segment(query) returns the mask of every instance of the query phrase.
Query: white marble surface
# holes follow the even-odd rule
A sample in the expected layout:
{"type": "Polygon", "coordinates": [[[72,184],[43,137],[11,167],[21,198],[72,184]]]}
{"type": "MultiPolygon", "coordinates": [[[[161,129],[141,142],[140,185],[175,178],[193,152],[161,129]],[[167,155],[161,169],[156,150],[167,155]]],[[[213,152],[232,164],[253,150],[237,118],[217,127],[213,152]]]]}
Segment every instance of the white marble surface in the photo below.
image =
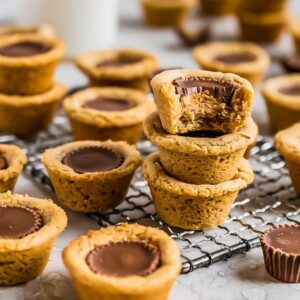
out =
{"type": "MultiPolygon", "coordinates": [[[[235,299],[258,300],[268,299],[272,300],[281,299],[295,300],[300,298],[300,284],[292,285],[279,283],[269,277],[264,269],[261,249],[255,249],[248,253],[236,256],[228,261],[218,263],[208,268],[203,268],[186,275],[179,276],[170,296],[170,300],[216,300],[220,299],[227,300],[235,299]]],[[[40,277],[26,284],[11,288],[0,288],[0,299],[7,300],[55,299],[74,300],[78,299],[67,272],[63,265],[61,258],[61,249],[74,237],[86,233],[88,229],[97,229],[96,223],[83,215],[68,212],[69,224],[66,230],[57,240],[47,268],[40,277]]],[[[170,30],[157,30],[145,28],[142,24],[137,1],[131,0],[122,0],[121,5],[121,14],[120,31],[116,47],[136,47],[149,50],[157,54],[163,67],[170,67],[175,66],[191,68],[195,68],[197,64],[193,62],[190,50],[181,47],[175,34],[170,30]]],[[[55,77],[69,87],[85,84],[86,80],[72,64],[66,62],[61,64],[55,77]]],[[[54,198],[53,194],[46,189],[36,184],[23,175],[18,182],[16,192],[43,198],[54,198]]],[[[255,102],[254,117],[259,124],[262,132],[268,132],[267,119],[264,104],[257,90],[255,102]]],[[[214,33],[219,36],[228,35],[227,31],[231,32],[229,39],[234,32],[235,21],[229,18],[225,18],[214,23],[214,33]]],[[[278,45],[268,48],[275,56],[292,51],[290,38],[286,35],[278,45]]],[[[279,66],[273,66],[270,72],[274,74],[280,72],[279,66]]],[[[300,11],[299,5],[296,0],[293,5],[295,5],[294,11],[300,11]]]]}

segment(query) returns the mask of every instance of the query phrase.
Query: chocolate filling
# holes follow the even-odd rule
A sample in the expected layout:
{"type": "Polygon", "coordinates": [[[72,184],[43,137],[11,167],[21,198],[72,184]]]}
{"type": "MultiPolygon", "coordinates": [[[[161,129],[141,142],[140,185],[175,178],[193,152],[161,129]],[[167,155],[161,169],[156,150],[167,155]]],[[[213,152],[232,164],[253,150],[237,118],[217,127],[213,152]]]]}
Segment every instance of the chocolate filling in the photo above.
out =
{"type": "Polygon", "coordinates": [[[159,251],[156,246],[142,242],[126,241],[122,242],[112,243],[103,246],[94,248],[87,256],[86,260],[88,265],[94,273],[117,277],[136,276],[145,276],[151,274],[159,267],[160,261],[160,256],[159,251]]]}
{"type": "Polygon", "coordinates": [[[267,233],[265,237],[268,244],[273,247],[281,250],[288,253],[295,253],[299,254],[300,252],[300,227],[288,226],[286,227],[279,227],[275,228],[267,233]]]}
{"type": "Polygon", "coordinates": [[[42,218],[38,213],[31,209],[26,207],[20,206],[21,207],[15,206],[4,206],[0,208],[0,237],[3,238],[14,239],[18,239],[22,238],[39,230],[42,226],[42,218]]]}
{"type": "Polygon", "coordinates": [[[115,169],[122,165],[124,161],[124,156],[120,153],[115,152],[115,150],[107,149],[102,147],[92,146],[90,147],[83,147],[73,151],[69,153],[62,159],[62,163],[68,166],[73,169],[77,173],[82,174],[92,172],[92,173],[97,172],[103,172],[115,169]]]}
{"type": "Polygon", "coordinates": [[[51,49],[49,46],[39,42],[29,41],[24,41],[12,44],[0,48],[0,55],[11,57],[23,57],[32,56],[45,53],[51,49]]]}
{"type": "Polygon", "coordinates": [[[285,87],[279,88],[279,90],[278,91],[283,94],[293,96],[300,96],[300,85],[296,85],[296,86],[285,87]]]}
{"type": "Polygon", "coordinates": [[[236,88],[232,83],[203,78],[178,78],[173,81],[173,85],[175,86],[176,93],[184,96],[189,94],[198,93],[204,93],[209,95],[218,100],[229,104],[233,95],[236,90],[236,88]]]}
{"type": "Polygon", "coordinates": [[[225,135],[225,133],[216,131],[192,131],[182,134],[179,135],[181,136],[195,138],[216,138],[225,135]]]}
{"type": "Polygon", "coordinates": [[[127,110],[135,106],[132,102],[126,99],[119,98],[99,97],[98,98],[91,100],[86,101],[82,106],[84,108],[89,108],[97,110],[106,111],[122,111],[127,110]]]}
{"type": "Polygon", "coordinates": [[[4,170],[8,168],[8,164],[6,159],[2,156],[0,154],[0,170],[4,170]]]}
{"type": "Polygon", "coordinates": [[[100,68],[101,67],[121,67],[127,65],[128,65],[139,62],[143,59],[139,57],[135,57],[125,56],[120,55],[120,56],[113,59],[106,60],[99,62],[96,66],[100,68]]]}
{"type": "Polygon", "coordinates": [[[291,73],[295,73],[300,72],[300,55],[293,55],[295,56],[287,57],[282,59],[282,64],[287,71],[291,73]]]}
{"type": "Polygon", "coordinates": [[[214,60],[220,62],[227,64],[236,64],[250,62],[254,61],[256,58],[257,57],[253,54],[249,52],[242,52],[240,53],[228,54],[224,55],[220,55],[215,57],[214,60]]]}

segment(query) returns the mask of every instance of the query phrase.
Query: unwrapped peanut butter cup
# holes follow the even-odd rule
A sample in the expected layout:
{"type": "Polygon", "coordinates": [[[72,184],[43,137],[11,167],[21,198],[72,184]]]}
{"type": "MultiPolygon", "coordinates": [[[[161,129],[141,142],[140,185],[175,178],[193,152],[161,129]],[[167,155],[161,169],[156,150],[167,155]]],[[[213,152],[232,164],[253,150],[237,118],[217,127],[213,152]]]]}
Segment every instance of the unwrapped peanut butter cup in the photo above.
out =
{"type": "Polygon", "coordinates": [[[269,229],[264,233],[260,237],[264,258],[266,270],[272,277],[280,281],[288,283],[300,283],[300,225],[279,225],[269,229]]]}
{"type": "Polygon", "coordinates": [[[111,243],[103,246],[97,247],[90,251],[86,259],[89,266],[95,273],[104,275],[117,277],[136,276],[145,276],[151,274],[159,267],[160,259],[159,251],[156,246],[142,242],[128,241],[121,241],[123,242],[111,243]]]}
{"type": "Polygon", "coordinates": [[[39,230],[42,226],[42,218],[37,212],[32,209],[22,206],[2,206],[0,209],[0,238],[14,239],[18,239],[22,238],[39,230]]]}

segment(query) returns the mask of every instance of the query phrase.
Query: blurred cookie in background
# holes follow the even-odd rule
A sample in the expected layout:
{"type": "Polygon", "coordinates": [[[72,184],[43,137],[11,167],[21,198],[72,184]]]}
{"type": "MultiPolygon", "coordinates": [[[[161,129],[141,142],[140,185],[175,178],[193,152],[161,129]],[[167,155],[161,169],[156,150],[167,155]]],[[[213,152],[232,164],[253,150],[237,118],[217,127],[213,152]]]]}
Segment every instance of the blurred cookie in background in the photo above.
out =
{"type": "Polygon", "coordinates": [[[181,24],[188,17],[190,12],[192,8],[196,6],[196,0],[178,0],[174,1],[170,0],[159,0],[161,1],[153,0],[141,0],[141,4],[143,9],[144,17],[146,24],[150,26],[159,27],[175,27],[181,24]]]}

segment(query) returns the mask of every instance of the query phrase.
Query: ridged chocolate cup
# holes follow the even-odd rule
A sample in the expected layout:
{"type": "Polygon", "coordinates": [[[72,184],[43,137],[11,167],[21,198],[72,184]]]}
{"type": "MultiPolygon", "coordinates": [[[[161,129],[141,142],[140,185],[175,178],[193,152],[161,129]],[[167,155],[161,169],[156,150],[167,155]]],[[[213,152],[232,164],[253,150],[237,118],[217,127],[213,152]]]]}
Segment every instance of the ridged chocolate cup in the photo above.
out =
{"type": "Polygon", "coordinates": [[[295,227],[300,229],[300,225],[279,225],[269,229],[260,236],[260,240],[263,252],[264,260],[266,269],[269,275],[278,280],[282,282],[289,283],[300,283],[300,253],[289,253],[277,248],[270,244],[267,240],[268,235],[273,231],[285,227],[290,228],[295,227]]]}

